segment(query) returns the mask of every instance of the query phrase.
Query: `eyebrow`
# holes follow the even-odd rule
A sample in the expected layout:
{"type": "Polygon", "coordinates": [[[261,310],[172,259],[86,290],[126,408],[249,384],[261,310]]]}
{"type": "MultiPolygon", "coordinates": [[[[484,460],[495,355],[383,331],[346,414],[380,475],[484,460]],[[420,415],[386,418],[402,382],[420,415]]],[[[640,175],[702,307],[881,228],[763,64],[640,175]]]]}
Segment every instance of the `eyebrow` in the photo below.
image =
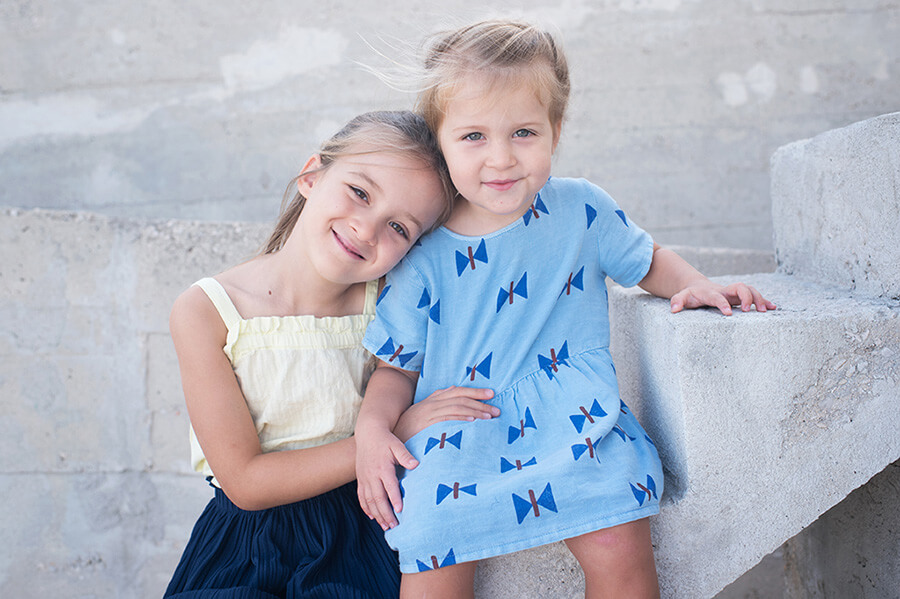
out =
{"type": "MultiPolygon", "coordinates": [[[[450,131],[455,134],[456,134],[466,131],[482,131],[490,128],[482,125],[471,124],[473,125],[464,125],[452,128],[450,131]]],[[[533,121],[529,122],[523,122],[513,125],[514,130],[518,130],[523,128],[532,129],[538,129],[545,124],[541,121],[533,121]]]]}
{"type": "Polygon", "coordinates": [[[414,216],[410,213],[406,213],[406,217],[412,221],[417,225],[419,232],[421,232],[425,230],[421,222],[414,216]]]}
{"type": "Polygon", "coordinates": [[[351,171],[350,174],[358,177],[366,181],[366,183],[372,187],[381,194],[383,191],[379,184],[366,173],[362,171],[351,171]]]}

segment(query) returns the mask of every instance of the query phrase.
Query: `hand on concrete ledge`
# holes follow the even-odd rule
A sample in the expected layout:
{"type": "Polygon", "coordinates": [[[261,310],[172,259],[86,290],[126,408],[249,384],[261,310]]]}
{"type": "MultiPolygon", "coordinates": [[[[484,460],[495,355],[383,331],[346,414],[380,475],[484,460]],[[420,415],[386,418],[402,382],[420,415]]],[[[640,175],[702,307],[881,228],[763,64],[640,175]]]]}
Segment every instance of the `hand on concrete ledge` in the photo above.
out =
{"type": "Polygon", "coordinates": [[[672,296],[670,302],[671,312],[676,313],[684,309],[693,309],[708,306],[717,308],[725,315],[732,315],[732,306],[739,306],[743,312],[749,312],[754,305],[759,313],[776,309],[776,305],[763,297],[757,289],[744,283],[735,283],[724,286],[712,282],[707,279],[694,285],[689,286],[672,296]]]}
{"type": "Polygon", "coordinates": [[[693,309],[706,306],[718,308],[724,315],[732,315],[732,306],[740,306],[742,311],[747,312],[755,305],[758,312],[776,309],[776,305],[762,296],[760,292],[753,287],[742,283],[735,283],[724,286],[712,282],[674,252],[654,244],[652,261],[648,272],[638,286],[656,296],[670,299],[671,313],[677,313],[684,309],[693,309]]]}

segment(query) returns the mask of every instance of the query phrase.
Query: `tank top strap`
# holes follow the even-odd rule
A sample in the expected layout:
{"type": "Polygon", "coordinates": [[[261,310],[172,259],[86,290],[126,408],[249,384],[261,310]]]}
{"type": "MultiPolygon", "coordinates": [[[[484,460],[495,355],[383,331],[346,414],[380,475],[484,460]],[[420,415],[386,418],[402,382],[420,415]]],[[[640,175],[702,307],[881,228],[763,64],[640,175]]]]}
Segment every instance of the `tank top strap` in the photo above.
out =
{"type": "Polygon", "coordinates": [[[228,330],[233,331],[240,321],[243,320],[224,288],[218,281],[211,277],[206,277],[194,283],[203,290],[212,302],[217,310],[228,330]]]}
{"type": "Polygon", "coordinates": [[[377,300],[379,280],[367,281],[363,313],[365,315],[373,315],[375,312],[375,305],[377,300]]]}

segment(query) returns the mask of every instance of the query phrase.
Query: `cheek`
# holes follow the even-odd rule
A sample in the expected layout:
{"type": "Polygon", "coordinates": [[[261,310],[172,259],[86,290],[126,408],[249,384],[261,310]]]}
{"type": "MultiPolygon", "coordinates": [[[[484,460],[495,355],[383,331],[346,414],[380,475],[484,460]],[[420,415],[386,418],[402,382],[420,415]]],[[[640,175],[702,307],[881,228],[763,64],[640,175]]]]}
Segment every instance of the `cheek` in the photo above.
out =
{"type": "Polygon", "coordinates": [[[448,168],[450,175],[452,181],[456,187],[463,187],[470,183],[477,175],[477,168],[472,164],[461,161],[455,161],[452,163],[448,162],[448,168]]]}
{"type": "Polygon", "coordinates": [[[405,242],[403,243],[393,243],[389,244],[389,247],[383,249],[382,254],[382,269],[384,270],[384,274],[398,264],[402,258],[407,254],[408,248],[405,242]]]}

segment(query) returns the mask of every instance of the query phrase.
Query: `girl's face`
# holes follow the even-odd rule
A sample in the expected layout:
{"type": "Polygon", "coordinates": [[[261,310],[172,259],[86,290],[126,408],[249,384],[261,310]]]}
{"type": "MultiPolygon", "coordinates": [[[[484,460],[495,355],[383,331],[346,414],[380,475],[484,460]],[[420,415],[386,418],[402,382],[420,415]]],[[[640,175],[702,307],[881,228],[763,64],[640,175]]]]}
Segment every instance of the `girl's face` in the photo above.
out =
{"type": "MultiPolygon", "coordinates": [[[[422,233],[431,227],[440,214],[444,202],[442,188],[437,175],[421,161],[400,153],[381,151],[340,157],[323,170],[300,176],[297,189],[308,199],[294,228],[308,260],[325,280],[341,284],[351,284],[379,278],[396,265],[422,233]]],[[[303,171],[319,168],[319,157],[314,155],[308,162],[303,171]]]]}
{"type": "Polygon", "coordinates": [[[438,130],[438,138],[454,184],[462,197],[458,199],[447,226],[460,234],[479,235],[498,230],[523,216],[550,175],[551,159],[558,140],[560,127],[550,122],[549,112],[529,83],[512,86],[491,87],[488,77],[474,76],[460,85],[447,103],[445,116],[438,130]]]}

